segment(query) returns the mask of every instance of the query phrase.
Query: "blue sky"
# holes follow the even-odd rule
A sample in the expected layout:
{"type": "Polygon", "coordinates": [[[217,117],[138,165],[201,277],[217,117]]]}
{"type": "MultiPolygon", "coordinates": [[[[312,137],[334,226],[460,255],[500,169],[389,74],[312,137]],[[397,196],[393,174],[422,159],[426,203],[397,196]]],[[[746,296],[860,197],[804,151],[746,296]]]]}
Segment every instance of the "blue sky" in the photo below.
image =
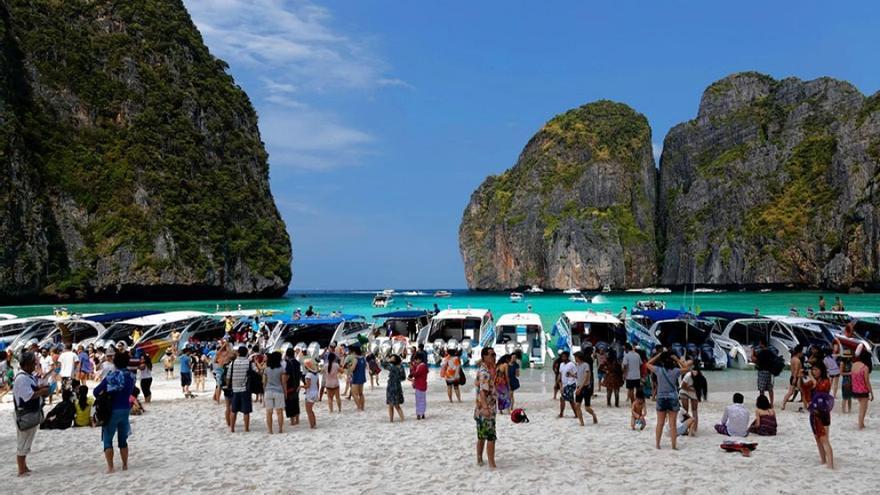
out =
{"type": "Polygon", "coordinates": [[[880,3],[855,1],[844,6],[823,2],[651,2],[382,1],[184,0],[211,51],[229,63],[231,73],[250,96],[259,114],[261,132],[270,156],[272,191],[294,241],[293,289],[445,287],[465,287],[457,236],[461,214],[473,190],[488,176],[511,167],[530,136],[556,113],[602,98],[625,102],[649,118],[657,153],[669,128],[694,116],[703,89],[713,81],[737,71],[757,70],[779,78],[791,76],[808,79],[826,75],[850,81],[868,95],[880,90],[880,67],[876,50],[880,43],[880,3]]]}

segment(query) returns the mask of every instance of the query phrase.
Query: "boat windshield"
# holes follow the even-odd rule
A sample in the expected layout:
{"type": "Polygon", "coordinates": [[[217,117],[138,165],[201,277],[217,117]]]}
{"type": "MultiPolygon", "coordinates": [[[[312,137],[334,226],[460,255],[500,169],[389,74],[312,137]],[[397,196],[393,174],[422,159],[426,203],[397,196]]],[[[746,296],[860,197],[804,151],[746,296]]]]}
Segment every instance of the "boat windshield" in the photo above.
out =
{"type": "Polygon", "coordinates": [[[409,318],[403,319],[390,318],[381,325],[380,334],[389,337],[402,336],[406,337],[410,340],[416,339],[418,332],[426,323],[420,319],[409,318]]]}
{"type": "Polygon", "coordinates": [[[496,343],[503,344],[510,342],[517,342],[518,328],[521,329],[519,333],[523,338],[519,340],[525,340],[527,336],[538,335],[543,331],[539,325],[502,325],[496,327],[497,339],[496,343]]]}
{"type": "Polygon", "coordinates": [[[186,327],[201,318],[199,317],[195,317],[164,323],[156,326],[151,329],[141,337],[141,341],[157,340],[169,338],[170,334],[175,331],[182,332],[186,327]]]}
{"type": "Polygon", "coordinates": [[[117,323],[108,328],[102,337],[102,340],[117,342],[124,341],[129,345],[133,344],[131,336],[134,331],[137,330],[142,333],[149,328],[142,325],[138,325],[125,323],[117,323]]]}
{"type": "Polygon", "coordinates": [[[701,344],[708,339],[709,335],[708,329],[703,329],[686,320],[670,320],[672,321],[658,322],[655,335],[664,346],[669,346],[676,343],[681,344],[689,343],[696,344],[701,344]]]}
{"type": "Polygon", "coordinates": [[[55,343],[61,343],[62,339],[61,331],[59,327],[63,325],[66,325],[74,344],[81,342],[85,340],[94,338],[98,336],[98,328],[91,324],[80,321],[75,322],[59,322],[56,327],[46,337],[46,339],[51,339],[55,343]]]}
{"type": "Polygon", "coordinates": [[[193,343],[193,344],[205,341],[215,341],[225,336],[225,322],[221,319],[210,317],[205,317],[197,320],[188,326],[181,337],[181,342],[193,343]]]}
{"type": "Polygon", "coordinates": [[[316,341],[320,347],[324,348],[329,345],[338,325],[337,323],[324,323],[316,324],[298,325],[291,323],[282,330],[279,338],[275,345],[277,349],[287,343],[293,346],[299,343],[308,345],[316,341]]]}
{"type": "Polygon", "coordinates": [[[11,337],[16,335],[22,332],[27,327],[33,323],[31,322],[19,322],[2,325],[0,325],[0,338],[7,337],[11,337]]]}
{"type": "Polygon", "coordinates": [[[769,343],[771,323],[764,321],[757,321],[755,322],[734,322],[729,331],[728,337],[733,340],[744,346],[757,346],[761,339],[769,343]]]}
{"type": "Polygon", "coordinates": [[[445,319],[434,321],[428,339],[428,343],[438,339],[446,341],[450,339],[454,339],[460,342],[467,338],[477,342],[480,338],[479,332],[481,325],[481,319],[476,317],[468,317],[460,319],[445,319]]]}

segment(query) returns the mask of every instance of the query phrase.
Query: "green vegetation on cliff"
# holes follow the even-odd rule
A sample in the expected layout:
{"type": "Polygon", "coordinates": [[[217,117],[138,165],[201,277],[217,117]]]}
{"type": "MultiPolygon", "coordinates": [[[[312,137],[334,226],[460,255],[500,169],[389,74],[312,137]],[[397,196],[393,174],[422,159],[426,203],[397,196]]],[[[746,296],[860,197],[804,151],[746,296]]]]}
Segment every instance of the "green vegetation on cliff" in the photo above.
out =
{"type": "Polygon", "coordinates": [[[98,262],[112,260],[110,270],[119,276],[102,274],[114,283],[222,286],[224,291],[233,292],[235,264],[244,263],[252,275],[275,281],[274,293],[283,290],[291,278],[289,239],[268,190],[268,160],[256,127],[256,116],[247,97],[226,72],[227,65],[209,54],[180,0],[97,1],[7,0],[2,6],[5,29],[29,76],[19,75],[27,86],[15,88],[14,101],[20,132],[46,195],[53,199],[56,223],[71,220],[57,211],[79,210],[80,223],[70,226],[78,232],[82,243],[63,242],[51,231],[54,242],[72,252],[52,261],[42,282],[46,293],[93,289],[98,262]]]}

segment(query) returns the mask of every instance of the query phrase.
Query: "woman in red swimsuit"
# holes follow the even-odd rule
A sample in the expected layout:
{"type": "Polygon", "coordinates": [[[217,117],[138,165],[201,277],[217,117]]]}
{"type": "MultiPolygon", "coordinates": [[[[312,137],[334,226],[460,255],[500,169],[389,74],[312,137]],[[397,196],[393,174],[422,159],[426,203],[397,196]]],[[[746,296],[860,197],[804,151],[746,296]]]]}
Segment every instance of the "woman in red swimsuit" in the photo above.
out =
{"type": "MultiPolygon", "coordinates": [[[[833,458],[833,452],[829,437],[829,427],[831,422],[830,407],[815,407],[811,402],[810,413],[810,424],[819,452],[821,464],[826,464],[830,469],[834,469],[833,458]]],[[[824,397],[830,399],[831,381],[828,376],[825,364],[820,361],[812,365],[810,375],[803,384],[804,389],[809,391],[814,398],[824,393],[824,397]]]]}

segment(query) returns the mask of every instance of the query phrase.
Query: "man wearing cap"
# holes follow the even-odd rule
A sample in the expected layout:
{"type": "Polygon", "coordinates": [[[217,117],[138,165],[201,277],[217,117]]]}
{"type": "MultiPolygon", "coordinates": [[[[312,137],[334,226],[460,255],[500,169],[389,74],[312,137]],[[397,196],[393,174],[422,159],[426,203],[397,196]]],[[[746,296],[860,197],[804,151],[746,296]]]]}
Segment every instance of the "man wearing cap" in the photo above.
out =
{"type": "Polygon", "coordinates": [[[48,385],[39,385],[33,374],[36,366],[36,357],[34,353],[27,351],[20,355],[19,362],[21,370],[15,377],[13,387],[13,399],[14,403],[17,435],[17,464],[19,477],[27,476],[31,472],[26,463],[26,457],[29,453],[40,422],[22,431],[18,419],[26,414],[42,410],[43,400],[48,394],[48,385]]]}

